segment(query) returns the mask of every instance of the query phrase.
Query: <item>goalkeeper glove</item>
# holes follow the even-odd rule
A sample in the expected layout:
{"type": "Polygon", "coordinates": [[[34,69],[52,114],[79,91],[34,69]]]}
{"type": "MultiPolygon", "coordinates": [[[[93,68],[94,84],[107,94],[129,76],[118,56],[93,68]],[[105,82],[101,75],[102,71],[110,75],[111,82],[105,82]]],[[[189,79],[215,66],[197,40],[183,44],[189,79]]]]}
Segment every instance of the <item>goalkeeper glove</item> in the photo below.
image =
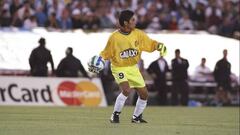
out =
{"type": "Polygon", "coordinates": [[[88,67],[89,65],[88,69],[90,72],[95,73],[99,73],[101,69],[92,65],[90,66],[89,64],[88,67]]]}
{"type": "Polygon", "coordinates": [[[166,46],[162,43],[159,43],[157,49],[160,53],[160,56],[165,56],[167,54],[167,50],[166,46]]]}

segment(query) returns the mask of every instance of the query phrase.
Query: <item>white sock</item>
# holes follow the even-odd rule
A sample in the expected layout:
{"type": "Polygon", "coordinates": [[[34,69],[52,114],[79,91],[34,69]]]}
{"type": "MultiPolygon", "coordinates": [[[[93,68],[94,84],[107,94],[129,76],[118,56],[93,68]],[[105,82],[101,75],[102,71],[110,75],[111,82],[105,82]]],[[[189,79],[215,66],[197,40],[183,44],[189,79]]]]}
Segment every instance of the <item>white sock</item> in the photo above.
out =
{"type": "Polygon", "coordinates": [[[117,98],[114,106],[114,111],[112,112],[121,112],[122,109],[124,105],[127,98],[126,96],[121,93],[120,93],[117,98]]]}
{"type": "Polygon", "coordinates": [[[143,100],[139,98],[141,97],[138,97],[138,98],[134,112],[133,117],[136,116],[137,117],[141,114],[143,113],[144,109],[145,109],[147,104],[147,100],[143,100]]]}

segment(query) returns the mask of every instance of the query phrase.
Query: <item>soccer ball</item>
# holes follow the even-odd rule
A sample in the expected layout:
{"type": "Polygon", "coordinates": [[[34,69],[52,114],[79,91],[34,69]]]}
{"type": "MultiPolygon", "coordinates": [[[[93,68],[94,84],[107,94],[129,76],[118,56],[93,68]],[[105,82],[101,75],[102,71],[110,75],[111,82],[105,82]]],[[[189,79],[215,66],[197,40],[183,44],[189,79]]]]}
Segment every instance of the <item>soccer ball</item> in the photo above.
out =
{"type": "Polygon", "coordinates": [[[94,56],[89,60],[88,64],[88,68],[90,72],[98,73],[102,70],[104,69],[105,63],[101,56],[96,55],[94,56]]]}

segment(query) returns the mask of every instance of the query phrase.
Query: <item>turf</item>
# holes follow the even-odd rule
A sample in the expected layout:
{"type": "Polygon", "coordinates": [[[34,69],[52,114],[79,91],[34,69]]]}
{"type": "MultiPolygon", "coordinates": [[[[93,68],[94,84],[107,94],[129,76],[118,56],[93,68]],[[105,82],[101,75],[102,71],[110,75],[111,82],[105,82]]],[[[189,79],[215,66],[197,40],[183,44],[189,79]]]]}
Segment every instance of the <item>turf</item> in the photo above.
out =
{"type": "Polygon", "coordinates": [[[134,124],[130,122],[131,116],[134,109],[133,107],[125,107],[122,112],[120,119],[122,123],[114,124],[109,123],[109,118],[113,107],[99,108],[68,107],[32,107],[0,106],[0,135],[239,135],[239,107],[232,108],[230,107],[223,108],[217,107],[218,108],[204,107],[195,108],[183,107],[149,107],[145,110],[144,117],[149,123],[145,124],[134,124]]]}

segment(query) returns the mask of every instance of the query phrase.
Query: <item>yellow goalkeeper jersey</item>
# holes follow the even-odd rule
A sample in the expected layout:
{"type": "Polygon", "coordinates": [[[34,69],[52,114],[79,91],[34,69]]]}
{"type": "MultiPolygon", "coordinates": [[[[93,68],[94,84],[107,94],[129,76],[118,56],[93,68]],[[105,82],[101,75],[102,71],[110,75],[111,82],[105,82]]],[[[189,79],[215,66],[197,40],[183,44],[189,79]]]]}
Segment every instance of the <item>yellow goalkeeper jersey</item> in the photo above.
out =
{"type": "Polygon", "coordinates": [[[121,67],[130,66],[137,64],[141,57],[141,55],[142,51],[151,52],[152,52],[157,49],[158,42],[149,38],[144,32],[140,30],[135,28],[131,33],[127,34],[122,33],[118,30],[112,33],[112,34],[109,38],[106,46],[102,52],[99,54],[106,60],[110,60],[113,66],[121,67]]]}

